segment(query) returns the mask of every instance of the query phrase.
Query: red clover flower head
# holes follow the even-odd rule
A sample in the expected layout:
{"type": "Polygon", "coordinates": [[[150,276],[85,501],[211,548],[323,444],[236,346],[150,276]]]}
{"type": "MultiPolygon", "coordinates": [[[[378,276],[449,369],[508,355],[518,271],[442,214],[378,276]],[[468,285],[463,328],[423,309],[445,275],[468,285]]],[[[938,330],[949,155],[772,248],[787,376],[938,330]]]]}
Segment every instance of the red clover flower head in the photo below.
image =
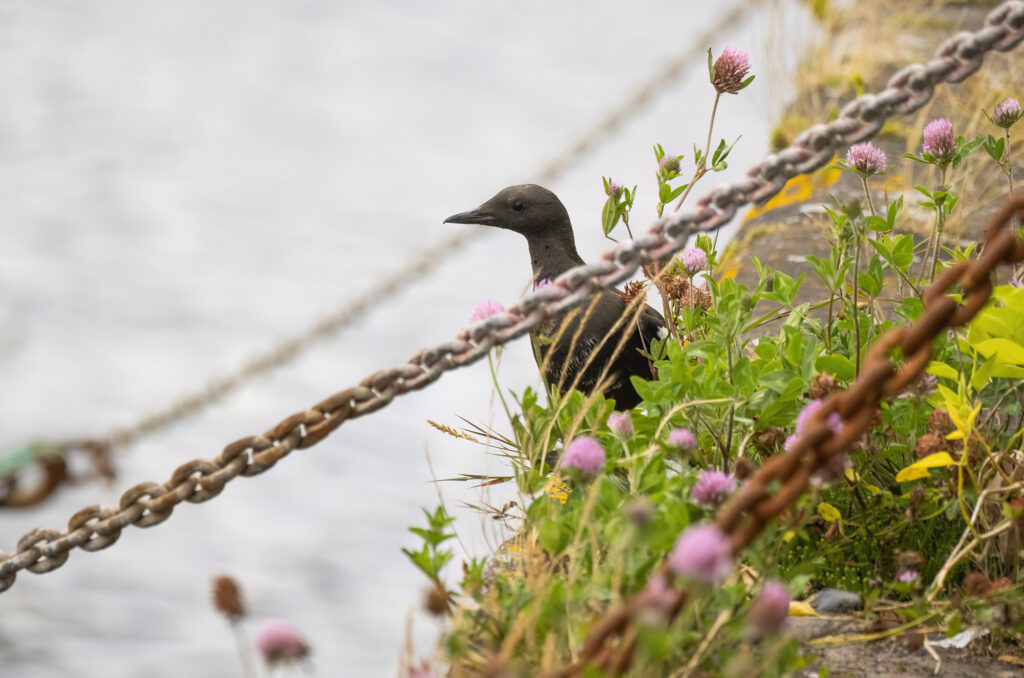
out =
{"type": "Polygon", "coordinates": [[[731,476],[718,470],[707,470],[700,474],[691,491],[691,498],[698,504],[709,507],[717,505],[727,497],[736,487],[736,480],[731,476]]]}
{"type": "Polygon", "coordinates": [[[492,300],[483,300],[475,307],[470,316],[470,322],[474,323],[501,312],[505,310],[503,305],[492,300]]]}
{"type": "Polygon", "coordinates": [[[675,428],[669,434],[668,443],[672,446],[688,451],[693,450],[696,446],[697,441],[694,435],[689,429],[683,428],[675,428]]]}
{"type": "Polygon", "coordinates": [[[596,474],[603,470],[605,463],[605,452],[598,442],[592,438],[586,437],[578,437],[567,446],[562,458],[563,465],[577,470],[586,475],[596,474]]]}
{"type": "Polygon", "coordinates": [[[545,279],[535,280],[533,285],[533,289],[538,289],[546,287],[551,285],[552,283],[551,279],[547,278],[543,278],[545,279]]]}
{"type": "Polygon", "coordinates": [[[664,176],[672,172],[678,173],[681,168],[680,160],[679,157],[671,154],[667,154],[659,161],[659,170],[664,176]]]}
{"type": "Polygon", "coordinates": [[[771,580],[766,583],[762,591],[750,608],[748,615],[748,620],[752,626],[762,633],[771,633],[779,630],[785,622],[788,615],[790,599],[787,588],[781,581],[771,580]]]}
{"type": "Polygon", "coordinates": [[[610,430],[617,435],[626,438],[630,437],[633,433],[633,423],[629,413],[622,413],[614,412],[609,416],[607,424],[610,430]]]}
{"type": "Polygon", "coordinates": [[[725,579],[731,569],[731,551],[728,537],[713,525],[706,524],[689,527],[679,536],[669,557],[669,566],[675,574],[710,583],[719,582],[725,579]]]}
{"type": "MultiPolygon", "coordinates": [[[[796,436],[803,434],[814,413],[823,405],[822,400],[816,399],[810,401],[799,413],[796,420],[796,436]]],[[[827,423],[832,430],[838,434],[842,426],[842,421],[838,413],[834,412],[827,417],[827,423]]]]}
{"type": "Polygon", "coordinates": [[[687,272],[691,276],[704,269],[708,266],[708,260],[707,255],[703,249],[693,246],[688,246],[682,251],[681,258],[683,265],[687,272]]]}
{"type": "Polygon", "coordinates": [[[863,177],[869,177],[884,172],[887,164],[887,158],[885,152],[870,142],[863,142],[851,146],[846,157],[846,163],[863,177]]]}
{"type": "Polygon", "coordinates": [[[995,107],[992,118],[993,122],[1001,128],[1008,129],[1024,116],[1024,111],[1019,100],[1012,98],[1008,98],[995,107]]]}
{"type": "Polygon", "coordinates": [[[256,632],[254,643],[258,651],[268,665],[272,666],[301,660],[306,658],[310,653],[310,647],[294,626],[288,620],[274,619],[263,621],[256,632]]]}
{"type": "Polygon", "coordinates": [[[615,200],[622,196],[623,191],[623,187],[613,181],[609,181],[606,190],[606,194],[615,200]]]}
{"type": "Polygon", "coordinates": [[[745,51],[731,47],[726,47],[714,63],[712,83],[718,93],[724,93],[737,94],[743,87],[743,83],[750,70],[749,56],[745,51]]]}
{"type": "Polygon", "coordinates": [[[947,118],[938,118],[926,124],[923,137],[923,151],[929,154],[941,162],[947,162],[952,159],[955,148],[955,141],[952,123],[947,118]]]}

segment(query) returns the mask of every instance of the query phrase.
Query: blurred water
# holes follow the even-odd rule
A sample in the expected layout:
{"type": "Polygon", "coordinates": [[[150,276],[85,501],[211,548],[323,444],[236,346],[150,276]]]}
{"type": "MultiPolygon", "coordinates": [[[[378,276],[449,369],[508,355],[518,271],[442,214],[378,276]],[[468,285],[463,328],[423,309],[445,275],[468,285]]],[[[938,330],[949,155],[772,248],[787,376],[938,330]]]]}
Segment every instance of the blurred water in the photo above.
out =
{"type": "MultiPolygon", "coordinates": [[[[433,240],[468,226],[440,225],[448,214],[474,207],[506,184],[524,182],[664,59],[680,51],[729,7],[707,2],[459,2],[279,0],[78,3],[54,0],[0,1],[0,451],[41,436],[64,437],[104,432],[163,406],[364,290],[433,240]]],[[[458,426],[457,414],[500,427],[486,366],[476,364],[341,430],[316,447],[293,455],[263,476],[237,481],[211,503],[179,507],[172,519],[152,530],[129,529],[114,547],[94,554],[74,553],[64,568],[40,578],[24,572],[0,601],[0,676],[239,676],[230,634],[208,605],[209,577],[225,571],[239,577],[255,616],[289,617],[309,635],[319,675],[387,676],[395,673],[410,613],[420,653],[429,654],[437,628],[415,610],[424,583],[398,549],[416,544],[404,527],[422,522],[419,508],[438,501],[431,478],[505,470],[473,445],[445,437],[425,424],[427,417],[458,426]]],[[[118,454],[118,482],[69,487],[32,512],[0,512],[0,547],[10,551],[21,533],[38,526],[63,526],[71,513],[88,504],[112,505],[124,488],[142,480],[163,480],[183,460],[213,456],[230,440],[264,430],[284,416],[454,333],[482,297],[513,301],[530,278],[525,245],[512,234],[493,232],[353,326],[216,405],[118,454]]],[[[635,225],[653,220],[653,145],[657,141],[679,154],[703,138],[712,99],[700,58],[685,77],[553,185],[574,217],[581,254],[592,259],[607,247],[599,232],[602,173],[641,187],[635,225]]],[[[765,152],[770,123],[789,91],[785,77],[808,30],[801,13],[773,2],[715,41],[749,48],[760,79],[738,98],[725,97],[716,126],[722,137],[743,134],[727,174],[710,177],[705,189],[738,174],[765,152]]],[[[459,516],[460,547],[480,554],[503,538],[498,525],[459,508],[462,501],[502,503],[511,489],[481,491],[444,482],[444,500],[459,516]]],[[[516,390],[538,382],[527,345],[505,350],[502,383],[516,390]]]]}

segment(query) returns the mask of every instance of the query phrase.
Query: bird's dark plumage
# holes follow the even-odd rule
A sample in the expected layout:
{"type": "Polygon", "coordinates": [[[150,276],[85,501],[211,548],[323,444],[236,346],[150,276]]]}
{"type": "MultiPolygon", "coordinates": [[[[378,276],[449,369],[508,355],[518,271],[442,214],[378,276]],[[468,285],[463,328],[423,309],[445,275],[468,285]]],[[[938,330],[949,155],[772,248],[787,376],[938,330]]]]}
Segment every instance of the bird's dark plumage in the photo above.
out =
{"type": "MultiPolygon", "coordinates": [[[[648,305],[631,310],[616,290],[606,289],[581,306],[565,312],[531,333],[531,340],[546,381],[564,393],[573,387],[587,394],[598,388],[606,397],[614,399],[619,409],[632,409],[640,400],[629,379],[634,375],[647,379],[652,376],[650,362],[640,351],[649,351],[651,339],[665,337],[666,328],[662,315],[648,305]]],[[[520,185],[506,188],[476,209],[451,216],[445,222],[489,225],[520,233],[527,239],[535,281],[552,280],[571,268],[584,263],[576,251],[572,226],[566,209],[551,191],[536,185],[520,185]]]]}

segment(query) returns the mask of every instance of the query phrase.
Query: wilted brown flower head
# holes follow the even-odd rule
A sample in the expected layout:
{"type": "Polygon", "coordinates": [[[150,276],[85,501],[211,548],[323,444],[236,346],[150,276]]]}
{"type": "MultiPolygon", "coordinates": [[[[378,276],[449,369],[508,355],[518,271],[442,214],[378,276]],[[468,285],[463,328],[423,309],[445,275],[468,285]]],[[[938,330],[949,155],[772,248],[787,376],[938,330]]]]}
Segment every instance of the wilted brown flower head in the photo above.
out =
{"type": "Polygon", "coordinates": [[[424,608],[433,615],[440,616],[448,613],[452,603],[451,598],[446,589],[440,585],[434,585],[427,590],[424,596],[424,608]]]}
{"type": "Polygon", "coordinates": [[[784,430],[779,427],[768,427],[756,433],[753,440],[755,449],[763,455],[774,455],[781,449],[785,442],[787,436],[784,430]]]}
{"type": "Polygon", "coordinates": [[[927,496],[927,490],[921,485],[915,485],[911,491],[909,496],[911,505],[914,511],[918,511],[921,505],[927,496]]]}
{"type": "Polygon", "coordinates": [[[934,433],[926,433],[918,437],[915,450],[916,456],[920,459],[928,456],[940,450],[945,448],[944,441],[939,436],[934,433]]]}
{"type": "Polygon", "coordinates": [[[620,295],[624,302],[629,303],[638,296],[645,292],[646,286],[646,281],[639,280],[641,281],[631,281],[625,284],[624,291],[620,292],[620,295]]]}
{"type": "Polygon", "coordinates": [[[925,558],[919,553],[912,551],[902,551],[897,558],[897,563],[899,570],[904,571],[912,570],[920,572],[924,568],[925,562],[925,558]]]}
{"type": "Polygon", "coordinates": [[[642,497],[640,497],[629,502],[625,507],[626,514],[631,522],[636,525],[641,527],[647,525],[650,521],[654,514],[654,507],[650,501],[642,497]]]}
{"type": "Polygon", "coordinates": [[[664,274],[661,279],[661,285],[666,294],[682,306],[690,306],[692,301],[692,305],[703,310],[709,309],[712,304],[711,293],[707,290],[693,285],[688,276],[680,273],[664,274]]]}
{"type": "Polygon", "coordinates": [[[240,590],[235,580],[229,576],[218,576],[213,579],[212,596],[214,607],[233,623],[238,621],[245,617],[246,612],[240,590]]]}
{"type": "Polygon", "coordinates": [[[736,459],[733,471],[733,474],[736,479],[741,482],[751,476],[757,468],[754,462],[747,457],[743,456],[736,459]]]}
{"type": "Polygon", "coordinates": [[[821,399],[841,389],[833,375],[823,372],[819,372],[812,380],[809,386],[809,394],[812,399],[821,399]]]}
{"type": "Polygon", "coordinates": [[[929,432],[934,433],[943,437],[947,434],[953,431],[955,427],[946,410],[942,409],[935,409],[929,416],[929,432]]]}
{"type": "Polygon", "coordinates": [[[963,587],[966,593],[971,596],[982,597],[989,593],[991,587],[991,583],[985,575],[979,572],[972,572],[965,577],[963,581],[963,587]]]}

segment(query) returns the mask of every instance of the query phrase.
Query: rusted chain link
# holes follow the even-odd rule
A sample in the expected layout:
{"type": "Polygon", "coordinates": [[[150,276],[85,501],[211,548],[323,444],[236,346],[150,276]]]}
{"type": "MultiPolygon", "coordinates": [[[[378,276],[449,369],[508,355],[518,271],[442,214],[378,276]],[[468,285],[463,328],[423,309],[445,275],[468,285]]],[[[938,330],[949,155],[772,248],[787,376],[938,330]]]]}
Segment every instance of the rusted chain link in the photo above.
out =
{"type": "MultiPolygon", "coordinates": [[[[288,362],[316,342],[341,330],[359,319],[369,310],[405,289],[408,285],[434,270],[444,261],[486,233],[485,229],[464,229],[427,248],[380,279],[373,289],[355,298],[296,334],[283,340],[262,354],[252,358],[231,374],[213,379],[196,392],[181,398],[165,408],[147,415],[131,424],[100,435],[58,442],[35,443],[32,447],[45,447],[47,454],[53,457],[55,445],[61,453],[75,449],[87,451],[95,455],[105,454],[114,448],[130,445],[142,437],[161,430],[171,423],[197,413],[235,390],[248,381],[288,362]]],[[[560,153],[546,162],[534,175],[540,183],[550,183],[562,176],[581,157],[641,110],[659,93],[675,80],[682,76],[715,38],[751,11],[752,6],[759,4],[764,0],[744,0],[739,2],[712,27],[658,69],[656,73],[621,99],[617,105],[575,139],[560,153]]]]}
{"type": "MultiPolygon", "coordinates": [[[[978,259],[953,264],[924,293],[925,310],[913,324],[887,331],[868,350],[861,374],[848,389],[830,395],[812,415],[804,433],[787,451],[766,461],[744,484],[740,490],[718,513],[714,524],[729,537],[733,554],[748,546],[770,522],[794,504],[807,488],[814,474],[824,469],[870,431],[876,411],[883,398],[895,396],[923,373],[931,358],[934,339],[944,330],[966,324],[981,310],[992,294],[992,274],[999,265],[1024,262],[1024,241],[1014,237],[1013,216],[1024,217],[1024,195],[1007,202],[993,217],[984,235],[984,247],[978,259]],[[841,417],[841,427],[835,432],[826,420],[835,412],[841,417]],[[963,300],[959,304],[949,295],[957,284],[962,288],[963,300]],[[892,353],[899,348],[902,364],[895,362],[892,353]]],[[[688,596],[686,589],[673,589],[670,602],[645,590],[598,622],[584,642],[578,661],[556,676],[580,676],[585,666],[595,666],[614,676],[625,672],[632,657],[633,645],[628,634],[633,618],[647,608],[670,609],[672,619],[688,596]],[[615,648],[610,641],[615,637],[624,638],[615,648]]],[[[666,563],[658,570],[662,576],[672,576],[666,563]]]]}
{"type": "MultiPolygon", "coordinates": [[[[690,233],[715,229],[725,224],[742,204],[770,198],[788,179],[826,164],[838,148],[876,132],[889,114],[910,112],[926,103],[938,81],[959,82],[980,67],[983,54],[991,49],[1008,50],[1024,39],[1024,1],[1012,0],[994,9],[979,32],[958,34],[942,45],[928,66],[912,66],[896,74],[882,94],[862,96],[844,108],[838,119],[826,125],[816,125],[799,136],[791,147],[772,155],[749,172],[747,180],[715,191],[698,203],[698,210],[663,218],[645,235],[612,249],[597,263],[579,266],[558,277],[553,283],[527,294],[519,303],[460,332],[455,339],[417,352],[406,364],[380,371],[309,409],[289,417],[262,435],[247,437],[228,445],[215,460],[194,460],[179,467],[165,484],[145,482],[126,491],[117,508],[89,507],[72,516],[66,531],[44,528],[31,531],[20,540],[15,554],[0,554],[0,592],[12,586],[18,571],[47,572],[64,565],[71,549],[98,550],[113,544],[127,525],[146,527],[165,521],[181,501],[196,503],[215,497],[232,478],[260,474],[292,451],[314,445],[348,419],[362,416],[388,405],[396,396],[425,387],[447,371],[478,361],[492,348],[515,339],[559,311],[575,306],[597,291],[629,278],[643,262],[667,258],[683,247],[690,233]]],[[[766,496],[763,489],[757,500],[735,512],[736,546],[747,543],[782,502],[780,495],[766,496]]],[[[784,457],[771,468],[786,477],[796,469],[809,479],[810,465],[816,457],[784,457]]],[[[820,418],[806,437],[808,446],[820,443],[820,418]]],[[[851,389],[857,398],[866,400],[878,383],[851,389]]],[[[973,272],[968,279],[979,286],[983,276],[973,272]]],[[[828,410],[849,416],[831,400],[828,410]]],[[[852,434],[843,434],[828,441],[830,446],[852,434]]]]}

